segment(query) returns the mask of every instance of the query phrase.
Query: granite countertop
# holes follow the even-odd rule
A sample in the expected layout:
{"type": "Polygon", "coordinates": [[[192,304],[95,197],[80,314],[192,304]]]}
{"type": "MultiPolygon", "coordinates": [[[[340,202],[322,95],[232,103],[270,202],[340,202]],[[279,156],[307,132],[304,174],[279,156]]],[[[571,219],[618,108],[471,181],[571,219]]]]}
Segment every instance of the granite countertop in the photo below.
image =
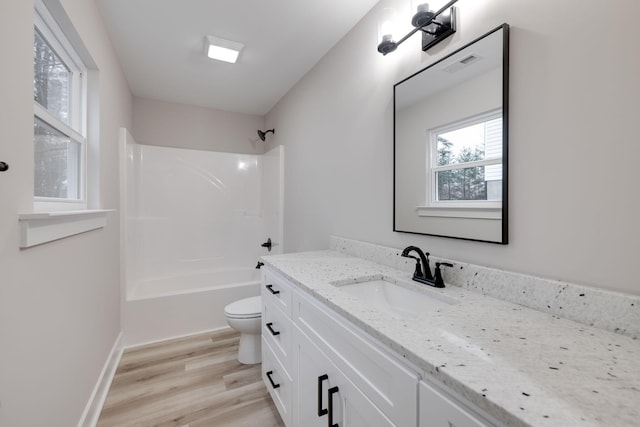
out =
{"type": "Polygon", "coordinates": [[[332,250],[267,256],[262,259],[303,290],[313,295],[422,370],[425,376],[431,375],[507,426],[608,426],[637,426],[640,419],[640,342],[630,337],[599,329],[453,286],[442,289],[430,288],[412,281],[409,273],[332,250]],[[435,292],[454,299],[459,302],[419,316],[406,316],[386,313],[371,307],[330,283],[347,282],[360,277],[381,277],[429,294],[435,292]]]}

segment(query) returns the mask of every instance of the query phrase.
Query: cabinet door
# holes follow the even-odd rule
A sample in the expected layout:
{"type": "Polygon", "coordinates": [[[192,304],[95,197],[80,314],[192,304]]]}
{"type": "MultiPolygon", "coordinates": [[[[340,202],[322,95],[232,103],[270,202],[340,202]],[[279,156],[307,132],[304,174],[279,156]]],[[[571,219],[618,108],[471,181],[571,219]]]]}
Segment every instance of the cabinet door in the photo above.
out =
{"type": "Polygon", "coordinates": [[[326,307],[305,296],[300,292],[294,292],[292,309],[295,325],[306,335],[325,353],[338,368],[360,391],[364,392],[368,399],[395,424],[404,427],[416,427],[418,410],[417,406],[418,378],[416,373],[408,369],[373,341],[363,332],[326,307]]]}
{"type": "Polygon", "coordinates": [[[312,427],[319,426],[325,427],[330,425],[330,418],[334,427],[385,427],[394,425],[366,397],[322,352],[307,336],[295,327],[295,332],[294,371],[296,393],[298,400],[294,417],[296,426],[312,427]]]}

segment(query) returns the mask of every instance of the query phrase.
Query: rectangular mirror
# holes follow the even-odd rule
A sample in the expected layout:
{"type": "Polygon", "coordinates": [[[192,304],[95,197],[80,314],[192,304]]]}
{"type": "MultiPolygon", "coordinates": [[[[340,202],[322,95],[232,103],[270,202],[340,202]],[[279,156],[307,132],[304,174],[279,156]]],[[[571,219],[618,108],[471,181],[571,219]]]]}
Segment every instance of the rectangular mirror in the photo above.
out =
{"type": "Polygon", "coordinates": [[[426,68],[394,85],[394,231],[456,238],[503,244],[508,244],[507,209],[508,177],[508,25],[504,24],[426,68]]]}

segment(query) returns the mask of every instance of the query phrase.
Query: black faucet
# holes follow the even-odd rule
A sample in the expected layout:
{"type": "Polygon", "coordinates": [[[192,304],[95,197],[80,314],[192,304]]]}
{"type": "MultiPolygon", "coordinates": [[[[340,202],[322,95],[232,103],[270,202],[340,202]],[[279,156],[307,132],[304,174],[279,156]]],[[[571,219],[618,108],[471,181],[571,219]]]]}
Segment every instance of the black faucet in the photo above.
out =
{"type": "Polygon", "coordinates": [[[264,264],[263,262],[259,261],[258,261],[256,266],[255,269],[260,269],[264,264]]]}
{"type": "Polygon", "coordinates": [[[433,277],[431,273],[428,259],[429,253],[425,253],[419,248],[415,246],[408,246],[402,252],[401,256],[416,259],[416,268],[413,277],[414,280],[421,282],[424,280],[433,280],[433,277]],[[408,254],[413,251],[414,251],[418,254],[419,258],[408,254]],[[424,274],[422,269],[421,262],[425,269],[424,274]]]}
{"type": "Polygon", "coordinates": [[[416,259],[416,268],[413,276],[413,280],[431,286],[439,288],[445,287],[440,268],[442,266],[453,267],[453,264],[440,262],[436,262],[435,277],[432,275],[429,264],[429,252],[425,253],[419,248],[415,246],[409,246],[403,250],[401,256],[416,259]],[[413,251],[418,254],[419,258],[408,254],[413,251]],[[424,266],[424,271],[423,273],[422,266],[424,266]]]}

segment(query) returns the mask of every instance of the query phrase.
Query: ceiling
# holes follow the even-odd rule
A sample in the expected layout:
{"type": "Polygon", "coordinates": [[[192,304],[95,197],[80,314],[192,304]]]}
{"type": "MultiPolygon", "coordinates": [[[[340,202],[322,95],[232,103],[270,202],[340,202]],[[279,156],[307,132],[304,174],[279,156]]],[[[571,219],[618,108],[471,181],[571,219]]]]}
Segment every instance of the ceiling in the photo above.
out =
{"type": "Polygon", "coordinates": [[[134,96],[257,115],[265,115],[289,89],[305,74],[376,4],[376,0],[96,0],[134,96]],[[236,65],[209,59],[204,55],[204,38],[207,34],[245,44],[236,65]]]}

